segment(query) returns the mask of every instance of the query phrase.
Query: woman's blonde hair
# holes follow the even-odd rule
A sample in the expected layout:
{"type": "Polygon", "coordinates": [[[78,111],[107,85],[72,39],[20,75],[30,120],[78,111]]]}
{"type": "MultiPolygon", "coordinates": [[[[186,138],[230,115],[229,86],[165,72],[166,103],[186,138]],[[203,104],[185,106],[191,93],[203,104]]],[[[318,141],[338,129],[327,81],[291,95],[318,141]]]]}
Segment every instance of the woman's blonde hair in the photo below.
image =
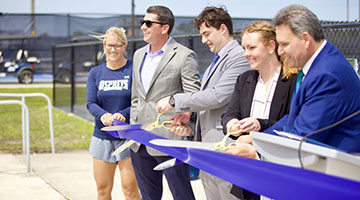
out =
{"type": "Polygon", "coordinates": [[[283,73],[282,77],[284,78],[288,78],[292,76],[293,74],[297,74],[299,70],[298,68],[293,68],[289,67],[286,61],[283,57],[278,55],[278,47],[279,45],[276,39],[276,31],[275,27],[268,22],[266,21],[260,20],[262,21],[256,21],[248,25],[243,31],[241,37],[245,33],[254,33],[254,32],[258,33],[262,36],[261,40],[266,47],[270,42],[270,41],[274,41],[275,43],[275,52],[280,63],[281,62],[282,63],[283,73]]]}
{"type": "Polygon", "coordinates": [[[105,46],[107,38],[107,37],[111,35],[114,36],[118,37],[122,45],[128,44],[127,42],[127,38],[125,32],[127,31],[124,28],[120,27],[110,27],[106,32],[105,34],[97,35],[91,35],[104,42],[103,43],[105,46]]]}

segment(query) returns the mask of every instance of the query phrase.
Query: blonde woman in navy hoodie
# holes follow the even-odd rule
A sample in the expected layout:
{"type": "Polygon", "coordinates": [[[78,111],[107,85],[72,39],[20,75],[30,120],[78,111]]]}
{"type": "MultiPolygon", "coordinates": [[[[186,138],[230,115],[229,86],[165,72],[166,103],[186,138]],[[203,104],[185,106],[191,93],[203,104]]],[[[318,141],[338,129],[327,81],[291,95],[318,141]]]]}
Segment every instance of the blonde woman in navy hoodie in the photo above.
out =
{"type": "Polygon", "coordinates": [[[139,191],[131,161],[130,154],[130,148],[115,156],[110,155],[125,142],[125,140],[113,137],[109,134],[100,130],[103,126],[111,126],[114,119],[129,122],[129,118],[131,99],[132,61],[123,57],[127,47],[127,40],[124,29],[116,27],[110,27],[104,35],[97,37],[103,41],[103,47],[106,57],[106,62],[98,66],[92,68],[89,73],[87,84],[87,109],[95,117],[95,124],[94,131],[89,150],[93,158],[93,172],[97,187],[98,199],[111,199],[111,193],[113,186],[114,175],[117,167],[119,168],[121,176],[122,190],[126,199],[140,199],[139,191]]]}

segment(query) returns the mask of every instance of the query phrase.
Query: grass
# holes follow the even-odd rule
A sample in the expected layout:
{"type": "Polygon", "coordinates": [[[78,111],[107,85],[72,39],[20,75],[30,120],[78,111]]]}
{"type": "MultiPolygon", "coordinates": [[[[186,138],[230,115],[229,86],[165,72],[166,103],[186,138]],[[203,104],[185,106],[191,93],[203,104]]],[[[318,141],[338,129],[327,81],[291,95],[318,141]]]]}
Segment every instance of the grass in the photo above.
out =
{"type": "MultiPolygon", "coordinates": [[[[55,95],[57,97],[56,100],[55,105],[58,106],[70,106],[71,104],[71,96],[68,94],[71,94],[71,86],[68,84],[58,84],[55,95]]],[[[86,85],[82,84],[76,84],[75,87],[75,105],[84,105],[86,102],[86,85]]]]}
{"type": "MultiPolygon", "coordinates": [[[[53,117],[53,123],[56,153],[70,150],[87,149],[89,145],[93,130],[93,125],[89,122],[55,108],[52,109],[53,117]]],[[[25,102],[29,109],[30,127],[30,146],[31,152],[51,152],[51,147],[50,136],[47,101],[42,97],[27,97],[25,102]]],[[[22,153],[22,131],[21,110],[21,106],[17,105],[0,105],[0,151],[14,153],[22,153]]],[[[52,100],[52,88],[0,88],[0,93],[44,93],[52,100]]],[[[0,100],[21,100],[21,98],[11,97],[0,97],[0,100]]]]}

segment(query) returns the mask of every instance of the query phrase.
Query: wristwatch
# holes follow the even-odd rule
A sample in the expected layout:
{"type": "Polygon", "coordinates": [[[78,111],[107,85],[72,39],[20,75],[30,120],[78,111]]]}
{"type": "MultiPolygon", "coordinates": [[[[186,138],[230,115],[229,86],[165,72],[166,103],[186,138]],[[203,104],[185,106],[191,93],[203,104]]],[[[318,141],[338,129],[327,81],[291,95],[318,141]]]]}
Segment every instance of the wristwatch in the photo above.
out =
{"type": "Polygon", "coordinates": [[[171,95],[169,99],[169,104],[173,107],[175,107],[175,100],[174,95],[171,95]]]}

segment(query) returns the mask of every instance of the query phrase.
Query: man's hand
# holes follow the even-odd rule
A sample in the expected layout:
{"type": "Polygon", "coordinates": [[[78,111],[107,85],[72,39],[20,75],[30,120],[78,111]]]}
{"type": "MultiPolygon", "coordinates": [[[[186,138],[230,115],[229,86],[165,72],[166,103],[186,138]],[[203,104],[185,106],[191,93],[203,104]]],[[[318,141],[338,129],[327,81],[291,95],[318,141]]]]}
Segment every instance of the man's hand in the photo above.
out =
{"type": "Polygon", "coordinates": [[[118,113],[115,113],[112,115],[112,119],[116,119],[122,121],[126,122],[125,121],[126,119],[122,114],[118,113]]]}
{"type": "Polygon", "coordinates": [[[193,135],[194,132],[193,131],[191,127],[187,125],[172,125],[171,127],[171,131],[180,136],[189,136],[193,135]]]}
{"type": "Polygon", "coordinates": [[[229,149],[225,152],[229,154],[241,156],[249,158],[258,159],[258,155],[255,148],[253,147],[252,142],[252,137],[248,135],[243,135],[245,136],[241,136],[236,140],[235,145],[231,145],[229,148],[229,149]]]}
{"type": "Polygon", "coordinates": [[[179,113],[175,114],[174,115],[170,120],[174,121],[172,123],[172,125],[176,125],[185,124],[188,122],[189,122],[192,112],[187,112],[183,113],[179,113]]]}
{"type": "Polygon", "coordinates": [[[167,113],[173,110],[173,108],[169,103],[169,101],[170,97],[166,97],[158,101],[157,105],[156,106],[156,111],[159,113],[167,113]]]}
{"type": "Polygon", "coordinates": [[[112,119],[112,115],[111,113],[107,113],[105,114],[100,117],[101,122],[106,126],[110,126],[112,125],[113,117],[112,119]]]}

